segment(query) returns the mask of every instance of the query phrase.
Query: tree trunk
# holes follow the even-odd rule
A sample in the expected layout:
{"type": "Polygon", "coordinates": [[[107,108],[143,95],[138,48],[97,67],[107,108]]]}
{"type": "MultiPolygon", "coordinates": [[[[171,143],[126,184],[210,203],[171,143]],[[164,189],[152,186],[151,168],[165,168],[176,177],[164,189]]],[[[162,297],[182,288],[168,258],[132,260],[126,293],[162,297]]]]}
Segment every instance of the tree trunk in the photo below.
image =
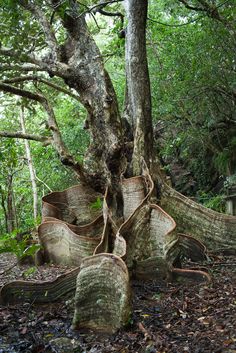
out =
{"type": "Polygon", "coordinates": [[[3,190],[2,191],[2,187],[0,185],[1,199],[1,204],[3,211],[4,215],[5,227],[6,232],[8,232],[8,227],[7,214],[6,203],[5,205],[6,201],[6,196],[3,190]]]}
{"type": "Polygon", "coordinates": [[[9,174],[7,180],[7,232],[10,233],[15,229],[15,216],[13,200],[13,175],[9,174]]]}
{"type": "Polygon", "coordinates": [[[126,110],[128,113],[128,119],[131,124],[134,134],[134,142],[132,162],[133,175],[140,175],[141,171],[140,160],[143,158],[149,168],[153,153],[153,132],[151,110],[151,101],[150,84],[147,59],[146,46],[146,24],[148,1],[132,0],[125,0],[125,6],[128,22],[126,38],[126,69],[127,85],[126,110]]]}
{"type": "MultiPolygon", "coordinates": [[[[82,327],[114,333],[119,327],[128,323],[131,311],[130,276],[143,279],[150,278],[160,279],[179,276],[199,280],[210,281],[208,273],[178,267],[182,256],[190,257],[193,261],[206,258],[205,244],[212,250],[221,247],[236,247],[236,218],[218,214],[192,202],[166,185],[153,157],[150,87],[146,55],[145,32],[147,9],[147,0],[125,0],[125,6],[128,20],[126,40],[127,87],[126,111],[133,130],[133,147],[124,135],[124,126],[121,121],[115,93],[109,77],[105,70],[101,55],[87,28],[82,7],[77,1],[70,1],[72,11],[64,11],[63,4],[55,0],[51,0],[54,8],[67,32],[67,40],[51,57],[50,74],[63,78],[66,84],[78,92],[82,103],[88,111],[87,118],[91,140],[84,167],[85,179],[81,185],[59,192],[52,193],[43,198],[43,222],[39,228],[39,237],[43,250],[44,260],[80,266],[59,280],[45,284],[17,282],[4,286],[1,291],[2,301],[23,300],[19,290],[35,301],[46,302],[44,287],[50,300],[72,289],[76,290],[73,326],[77,329],[82,327]],[[162,208],[156,204],[157,198],[162,208]],[[58,55],[60,62],[55,61],[58,55]],[[77,282],[74,280],[78,272],[77,282]],[[68,289],[66,282],[68,277],[68,289]]],[[[32,7],[32,1],[27,6],[32,7]]],[[[49,39],[54,40],[50,34],[49,39]]]]}
{"type": "MultiPolygon", "coordinates": [[[[34,221],[36,222],[38,214],[38,201],[37,186],[36,182],[35,171],[31,154],[30,150],[30,146],[28,140],[25,139],[24,144],[25,142],[25,149],[27,161],[29,169],[31,183],[32,187],[33,203],[33,209],[34,221]]],[[[22,131],[25,135],[26,131],[25,126],[24,112],[24,108],[25,107],[21,106],[20,113],[20,122],[22,131]]]]}
{"type": "MultiPolygon", "coordinates": [[[[79,5],[74,8],[74,15],[67,13],[63,17],[62,22],[67,31],[67,38],[64,44],[60,48],[60,59],[62,63],[68,65],[69,69],[60,73],[66,84],[77,91],[80,97],[81,102],[88,112],[87,119],[87,124],[90,134],[90,145],[84,162],[84,166],[87,177],[87,182],[99,190],[104,190],[107,183],[111,184],[121,172],[123,149],[123,135],[119,110],[115,92],[109,76],[106,72],[101,54],[94,40],[89,32],[85,19],[84,7],[79,5]],[[75,15],[76,10],[77,16],[75,15]]],[[[57,5],[58,14],[60,9],[57,5]]]]}

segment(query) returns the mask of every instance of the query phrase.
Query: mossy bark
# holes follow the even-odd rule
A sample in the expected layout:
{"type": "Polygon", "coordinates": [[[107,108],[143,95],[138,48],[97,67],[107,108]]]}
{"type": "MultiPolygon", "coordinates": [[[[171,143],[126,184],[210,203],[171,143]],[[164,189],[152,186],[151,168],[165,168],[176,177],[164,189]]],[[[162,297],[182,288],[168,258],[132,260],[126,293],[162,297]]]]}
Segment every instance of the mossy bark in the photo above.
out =
{"type": "Polygon", "coordinates": [[[216,212],[205,207],[195,202],[176,191],[167,185],[163,183],[160,206],[174,218],[177,224],[177,231],[181,233],[186,233],[203,242],[209,250],[215,250],[221,248],[236,248],[236,217],[216,212]]]}

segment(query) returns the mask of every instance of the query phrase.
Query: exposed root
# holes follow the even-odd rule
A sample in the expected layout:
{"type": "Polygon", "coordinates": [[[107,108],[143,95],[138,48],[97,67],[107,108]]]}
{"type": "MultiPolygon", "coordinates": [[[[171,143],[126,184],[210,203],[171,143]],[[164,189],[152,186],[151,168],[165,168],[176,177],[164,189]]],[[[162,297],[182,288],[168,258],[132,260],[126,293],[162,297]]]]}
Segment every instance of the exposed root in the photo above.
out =
{"type": "Polygon", "coordinates": [[[145,167],[143,175],[127,179],[121,178],[121,186],[123,197],[123,220],[117,217],[109,206],[112,193],[107,189],[104,197],[98,194],[92,193],[91,189],[81,186],[71,188],[59,193],[53,193],[43,198],[43,214],[44,220],[39,229],[39,237],[47,260],[62,263],[81,266],[52,282],[34,283],[19,281],[11,282],[3,287],[0,292],[2,303],[27,299],[34,302],[48,302],[55,300],[69,291],[76,289],[75,303],[76,307],[73,324],[75,328],[86,328],[109,332],[113,332],[128,322],[130,313],[130,299],[129,274],[139,279],[165,278],[189,280],[205,282],[211,281],[210,275],[203,269],[183,268],[182,258],[188,258],[195,262],[207,259],[206,248],[203,243],[192,236],[176,232],[176,224],[173,218],[153,202],[154,183],[148,171],[145,167]],[[93,206],[97,199],[103,199],[103,206],[102,210],[93,206]],[[75,282],[78,274],[77,285],[75,282]]]}

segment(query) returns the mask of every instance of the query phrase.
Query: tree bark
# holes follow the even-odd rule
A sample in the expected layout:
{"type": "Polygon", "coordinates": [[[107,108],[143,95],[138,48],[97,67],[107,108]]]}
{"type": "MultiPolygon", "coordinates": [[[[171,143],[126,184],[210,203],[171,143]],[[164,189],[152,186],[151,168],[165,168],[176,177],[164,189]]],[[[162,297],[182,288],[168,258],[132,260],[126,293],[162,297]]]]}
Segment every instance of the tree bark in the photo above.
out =
{"type": "Polygon", "coordinates": [[[122,159],[123,147],[123,136],[120,117],[117,100],[110,78],[105,70],[103,60],[99,50],[95,42],[90,34],[85,20],[85,16],[79,6],[76,10],[77,15],[65,15],[62,21],[68,36],[66,41],[61,47],[61,59],[64,64],[68,65],[70,69],[63,78],[68,86],[75,89],[79,94],[81,102],[87,110],[88,114],[87,119],[90,135],[90,146],[84,162],[84,166],[88,180],[91,179],[91,184],[99,189],[104,189],[107,182],[111,185],[114,180],[120,173],[120,160],[122,159]]]}
{"type": "Polygon", "coordinates": [[[6,137],[23,138],[25,139],[39,141],[46,145],[51,142],[58,153],[61,161],[63,164],[72,168],[80,178],[81,182],[85,182],[85,179],[82,165],[75,160],[68,150],[62,138],[53,109],[46,98],[41,94],[36,94],[31,92],[27,90],[21,89],[17,87],[0,82],[0,88],[5,92],[12,93],[19,96],[28,98],[38,102],[42,105],[45,110],[47,114],[47,119],[48,127],[52,135],[52,139],[30,134],[25,134],[17,132],[0,131],[0,136],[6,137]]]}
{"type": "Polygon", "coordinates": [[[207,247],[209,249],[213,251],[222,248],[236,248],[236,217],[216,212],[205,207],[191,200],[170,187],[166,184],[162,184],[161,198],[160,203],[161,207],[173,217],[177,224],[177,231],[181,233],[189,234],[204,243],[207,247]]]}
{"type": "MultiPolygon", "coordinates": [[[[25,149],[27,161],[29,169],[31,183],[32,187],[33,203],[33,211],[34,219],[35,223],[37,221],[38,211],[38,199],[37,186],[35,174],[35,170],[31,154],[29,142],[26,138],[24,142],[25,144],[25,149]]],[[[20,112],[20,122],[23,134],[26,134],[25,124],[24,109],[23,105],[21,105],[20,112]]]]}
{"type": "Polygon", "coordinates": [[[132,0],[125,0],[125,8],[128,21],[126,39],[126,66],[127,88],[127,97],[126,101],[129,118],[129,122],[131,123],[134,133],[134,143],[132,161],[133,175],[140,175],[141,171],[140,160],[142,156],[149,168],[153,152],[153,132],[151,110],[151,97],[146,48],[146,24],[148,1],[132,0]]]}
{"type": "Polygon", "coordinates": [[[1,205],[3,210],[4,216],[5,226],[6,232],[8,231],[8,227],[7,214],[6,203],[5,205],[6,199],[6,195],[4,195],[4,191],[3,191],[1,186],[0,185],[1,199],[1,205]]]}
{"type": "Polygon", "coordinates": [[[13,201],[13,175],[9,174],[7,178],[7,232],[10,233],[15,229],[15,215],[13,201]]]}
{"type": "Polygon", "coordinates": [[[52,141],[49,137],[48,139],[48,137],[31,134],[25,134],[21,132],[4,131],[0,131],[0,137],[20,138],[23,139],[28,140],[32,140],[40,142],[44,144],[45,145],[47,145],[53,142],[52,141]]]}

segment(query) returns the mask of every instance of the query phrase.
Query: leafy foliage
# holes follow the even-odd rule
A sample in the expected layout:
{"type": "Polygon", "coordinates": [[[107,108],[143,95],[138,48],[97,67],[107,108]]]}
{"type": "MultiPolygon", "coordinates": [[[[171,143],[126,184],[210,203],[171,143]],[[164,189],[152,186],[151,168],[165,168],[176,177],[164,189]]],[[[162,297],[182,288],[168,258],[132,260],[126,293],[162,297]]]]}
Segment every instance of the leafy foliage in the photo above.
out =
{"type": "Polygon", "coordinates": [[[0,239],[0,253],[11,252],[9,253],[13,253],[18,257],[16,258],[21,259],[27,256],[31,256],[35,254],[35,253],[40,247],[40,245],[36,244],[29,244],[30,235],[25,235],[21,241],[17,240],[17,231],[12,232],[14,233],[2,235],[0,239]]]}
{"type": "Polygon", "coordinates": [[[91,206],[92,209],[101,209],[103,204],[101,198],[98,197],[95,202],[92,203],[91,206]]]}
{"type": "Polygon", "coordinates": [[[236,132],[235,117],[235,98],[234,94],[235,78],[234,48],[235,44],[235,24],[231,21],[236,9],[232,1],[221,3],[216,2],[221,15],[225,20],[225,24],[211,18],[204,12],[200,13],[187,9],[179,3],[171,1],[151,2],[149,15],[151,19],[148,23],[150,68],[153,91],[153,106],[154,118],[158,123],[162,122],[164,128],[161,143],[158,139],[158,148],[163,158],[164,162],[168,164],[177,159],[193,175],[196,182],[195,191],[210,189],[216,185],[220,177],[235,173],[235,145],[234,141],[236,132]]]}
{"type": "Polygon", "coordinates": [[[226,204],[225,199],[223,195],[214,195],[211,193],[206,193],[202,192],[197,194],[197,201],[203,204],[206,207],[215,210],[215,211],[224,213],[226,209],[226,204]]]}

